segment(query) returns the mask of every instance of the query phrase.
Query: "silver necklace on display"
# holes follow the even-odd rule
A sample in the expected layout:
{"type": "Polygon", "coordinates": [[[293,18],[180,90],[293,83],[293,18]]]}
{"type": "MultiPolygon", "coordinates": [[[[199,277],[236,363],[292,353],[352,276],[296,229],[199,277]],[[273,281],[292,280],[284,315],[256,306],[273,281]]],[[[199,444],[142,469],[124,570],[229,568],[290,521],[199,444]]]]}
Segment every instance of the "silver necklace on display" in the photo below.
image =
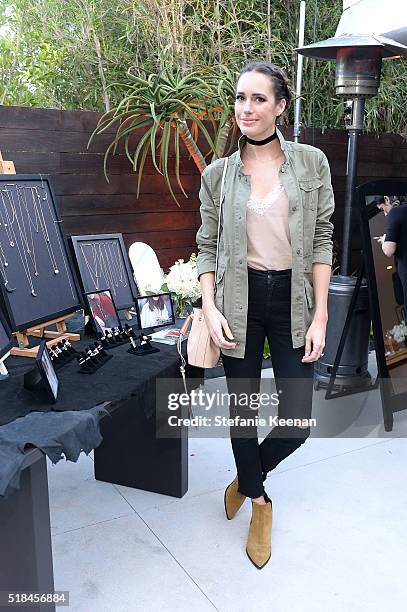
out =
{"type": "MultiPolygon", "coordinates": [[[[74,288],[73,284],[73,280],[71,276],[71,272],[67,261],[66,254],[63,247],[61,236],[61,231],[57,225],[63,222],[55,218],[53,222],[54,226],[55,237],[59,248],[61,259],[64,265],[66,275],[73,298],[77,300],[77,295],[74,288]]],[[[51,204],[48,198],[47,191],[43,181],[42,175],[40,174],[41,181],[41,185],[44,193],[45,194],[42,199],[47,203],[50,219],[53,219],[55,214],[53,207],[51,209],[51,204]]],[[[59,274],[59,268],[58,271],[59,274]]]]}
{"type": "MultiPolygon", "coordinates": [[[[31,274],[28,260],[24,248],[21,251],[16,235],[14,231],[13,225],[11,225],[10,230],[13,240],[13,246],[15,245],[18,251],[20,258],[27,280],[31,293],[32,297],[37,297],[33,280],[31,274]]],[[[16,220],[19,229],[21,235],[21,230],[17,216],[15,206],[13,202],[13,192],[7,189],[2,190],[2,194],[8,198],[13,215],[13,224],[16,220]]],[[[8,212],[4,197],[3,198],[3,203],[8,222],[10,218],[8,212]]],[[[17,186],[13,184],[9,184],[5,187],[12,186],[17,186]]]]}
{"type": "Polygon", "coordinates": [[[34,213],[36,217],[38,216],[40,224],[44,239],[50,259],[54,274],[59,274],[59,271],[56,259],[48,231],[41,203],[41,198],[39,194],[36,186],[27,188],[31,190],[31,195],[34,209],[34,213]],[[34,193],[37,199],[37,202],[35,202],[34,193]]]}
{"type": "Polygon", "coordinates": [[[121,253],[118,242],[114,243],[110,242],[109,245],[109,249],[111,252],[111,261],[114,268],[115,268],[116,276],[118,284],[121,283],[123,287],[127,287],[126,274],[124,270],[123,261],[121,255],[121,253]]]}
{"type": "MultiPolygon", "coordinates": [[[[34,239],[32,231],[32,223],[28,211],[26,196],[24,199],[26,201],[22,203],[22,197],[18,188],[17,189],[17,197],[20,210],[21,219],[21,223],[23,228],[23,233],[20,232],[21,237],[22,241],[25,245],[27,256],[28,254],[30,258],[34,269],[34,275],[38,277],[39,275],[37,268],[34,239]],[[31,249],[30,247],[27,230],[26,229],[23,210],[21,206],[24,206],[26,211],[31,241],[31,249]]],[[[38,235],[39,230],[38,222],[34,228],[34,229],[38,235]]],[[[17,214],[17,220],[18,218],[18,212],[17,214]]]]}
{"type": "Polygon", "coordinates": [[[80,244],[80,248],[82,255],[84,261],[88,270],[90,277],[95,289],[99,291],[99,282],[100,276],[98,273],[96,257],[94,250],[95,244],[91,243],[87,244],[85,243],[80,244]],[[91,249],[91,257],[93,257],[94,269],[90,264],[85,254],[85,249],[88,245],[91,249]]]}
{"type": "MultiPolygon", "coordinates": [[[[1,220],[0,225],[3,225],[4,229],[11,248],[15,246],[10,228],[10,221],[7,209],[6,202],[5,204],[3,189],[1,191],[1,196],[3,204],[5,215],[7,215],[7,222],[5,221],[2,213],[0,209],[0,216],[1,220]]],[[[14,216],[11,222],[12,224],[14,221],[14,216]]]]}
{"type": "Polygon", "coordinates": [[[112,270],[109,266],[109,254],[107,248],[107,242],[103,242],[99,244],[99,253],[101,265],[101,269],[107,282],[107,286],[110,288],[114,295],[116,295],[116,284],[112,270]]]}
{"type": "Polygon", "coordinates": [[[11,293],[15,291],[15,289],[8,287],[9,281],[7,277],[7,273],[6,269],[9,265],[7,260],[6,257],[1,240],[0,242],[0,274],[2,278],[4,285],[5,288],[7,292],[11,293]]]}

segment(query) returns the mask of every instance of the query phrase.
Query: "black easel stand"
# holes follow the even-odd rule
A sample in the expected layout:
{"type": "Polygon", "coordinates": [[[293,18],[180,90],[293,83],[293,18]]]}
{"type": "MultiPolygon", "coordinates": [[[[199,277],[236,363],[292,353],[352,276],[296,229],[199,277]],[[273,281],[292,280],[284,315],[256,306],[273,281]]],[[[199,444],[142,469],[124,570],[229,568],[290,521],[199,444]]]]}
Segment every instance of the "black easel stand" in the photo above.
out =
{"type": "Polygon", "coordinates": [[[336,376],[349,330],[351,325],[352,319],[364,272],[364,263],[362,263],[360,271],[353,292],[338,347],[327,388],[325,399],[331,399],[351,395],[358,393],[372,390],[377,388],[379,384],[379,373],[376,377],[375,381],[369,385],[361,386],[359,389],[354,387],[346,389],[346,386],[341,390],[335,393],[331,392],[335,383],[336,376]]]}

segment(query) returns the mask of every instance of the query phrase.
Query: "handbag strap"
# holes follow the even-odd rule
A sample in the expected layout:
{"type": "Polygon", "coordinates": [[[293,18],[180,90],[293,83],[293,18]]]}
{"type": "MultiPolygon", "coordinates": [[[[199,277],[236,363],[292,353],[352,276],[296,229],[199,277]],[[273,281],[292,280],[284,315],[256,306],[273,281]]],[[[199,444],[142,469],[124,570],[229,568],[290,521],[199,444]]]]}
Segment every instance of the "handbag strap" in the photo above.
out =
{"type": "Polygon", "coordinates": [[[223,197],[225,179],[229,158],[225,156],[225,159],[222,177],[220,195],[219,217],[218,218],[217,242],[216,258],[215,263],[214,289],[215,292],[216,286],[216,281],[218,265],[219,251],[219,240],[220,236],[221,218],[222,211],[223,197]]]}

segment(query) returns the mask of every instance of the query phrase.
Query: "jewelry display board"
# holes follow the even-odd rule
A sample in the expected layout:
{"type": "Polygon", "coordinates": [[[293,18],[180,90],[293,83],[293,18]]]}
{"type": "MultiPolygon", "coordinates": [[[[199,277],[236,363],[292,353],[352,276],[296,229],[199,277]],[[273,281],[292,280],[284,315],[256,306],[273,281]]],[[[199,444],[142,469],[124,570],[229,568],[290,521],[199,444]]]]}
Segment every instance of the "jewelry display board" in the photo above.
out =
{"type": "Polygon", "coordinates": [[[84,294],[107,289],[111,292],[117,310],[127,309],[133,306],[135,298],[139,295],[133,276],[124,243],[122,234],[101,234],[97,235],[71,236],[84,294]]]}
{"type": "Polygon", "coordinates": [[[11,175],[0,175],[0,287],[3,300],[13,331],[21,331],[72,312],[81,307],[80,293],[72,267],[56,206],[55,197],[48,177],[37,175],[11,175]]]}

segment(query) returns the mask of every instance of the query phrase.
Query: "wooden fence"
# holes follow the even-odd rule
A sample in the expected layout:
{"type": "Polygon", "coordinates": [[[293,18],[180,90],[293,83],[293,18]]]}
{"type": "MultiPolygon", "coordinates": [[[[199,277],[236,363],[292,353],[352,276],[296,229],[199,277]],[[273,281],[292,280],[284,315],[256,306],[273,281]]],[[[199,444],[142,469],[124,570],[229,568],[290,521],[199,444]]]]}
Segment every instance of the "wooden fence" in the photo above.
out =
{"type": "MultiPolygon", "coordinates": [[[[4,159],[14,161],[17,172],[22,174],[39,173],[50,175],[63,221],[66,235],[122,232],[127,246],[136,241],[148,242],[156,251],[161,265],[166,269],[179,257],[186,259],[196,248],[195,235],[200,223],[198,191],[200,184],[200,175],[193,161],[183,152],[180,167],[181,181],[189,197],[183,196],[174,179],[172,184],[180,202],[180,208],[171,197],[162,176],[157,173],[149,157],[145,165],[139,200],[136,196],[137,179],[124,153],[123,146],[119,146],[117,155],[108,161],[108,183],[103,174],[103,153],[115,134],[113,130],[96,137],[88,150],[87,142],[101,114],[92,112],[0,106],[0,149],[4,159]]],[[[405,177],[407,173],[407,143],[395,134],[367,135],[361,136],[358,174],[360,183],[380,177],[405,177]]],[[[330,163],[336,203],[336,209],[332,220],[335,226],[335,238],[340,245],[343,213],[347,148],[347,130],[320,130],[309,128],[304,131],[302,141],[320,147],[326,154],[330,163]]],[[[360,234],[354,222],[352,265],[357,265],[361,245],[360,234]]],[[[292,127],[282,130],[288,139],[292,139],[292,127]]],[[[169,168],[174,168],[172,156],[169,168]]],[[[133,136],[136,143],[140,134],[133,136]]]]}

